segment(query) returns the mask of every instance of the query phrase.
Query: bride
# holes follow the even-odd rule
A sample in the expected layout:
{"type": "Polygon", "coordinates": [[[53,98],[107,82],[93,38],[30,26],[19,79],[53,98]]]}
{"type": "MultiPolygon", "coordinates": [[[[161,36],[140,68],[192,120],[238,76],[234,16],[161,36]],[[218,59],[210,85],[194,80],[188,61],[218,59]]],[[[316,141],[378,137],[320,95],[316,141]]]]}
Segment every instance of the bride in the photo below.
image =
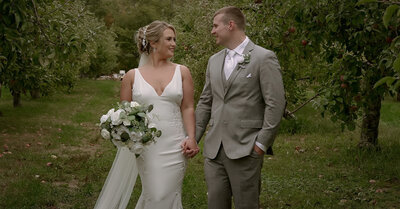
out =
{"type": "Polygon", "coordinates": [[[120,101],[135,101],[145,104],[153,104],[154,108],[151,113],[155,124],[162,132],[162,136],[156,139],[156,143],[146,146],[145,150],[138,158],[125,147],[118,147],[117,155],[96,204],[95,209],[123,209],[127,206],[138,172],[142,183],[142,192],[135,209],[182,209],[181,191],[187,159],[196,155],[199,151],[195,138],[194,94],[192,77],[188,68],[182,65],[172,63],[169,59],[173,57],[176,46],[176,35],[175,28],[166,22],[155,21],[147,26],[140,28],[136,36],[136,40],[141,57],[139,68],[133,69],[127,72],[122,81],[120,93],[120,101]]]}

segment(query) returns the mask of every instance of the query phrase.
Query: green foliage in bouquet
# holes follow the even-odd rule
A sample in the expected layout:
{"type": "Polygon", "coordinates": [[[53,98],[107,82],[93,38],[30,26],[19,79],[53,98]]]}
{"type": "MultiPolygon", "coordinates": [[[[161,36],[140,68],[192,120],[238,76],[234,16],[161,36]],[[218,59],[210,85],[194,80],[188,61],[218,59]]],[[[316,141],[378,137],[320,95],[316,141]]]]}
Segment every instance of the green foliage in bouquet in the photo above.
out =
{"type": "Polygon", "coordinates": [[[126,146],[136,154],[140,154],[142,151],[143,145],[150,144],[151,142],[155,142],[155,138],[161,136],[162,132],[156,128],[156,124],[152,123],[153,119],[153,115],[148,114],[153,110],[153,105],[144,105],[133,101],[131,102],[123,101],[115,106],[115,107],[109,110],[107,114],[102,116],[100,120],[101,135],[105,139],[109,139],[117,146],[126,146]]]}

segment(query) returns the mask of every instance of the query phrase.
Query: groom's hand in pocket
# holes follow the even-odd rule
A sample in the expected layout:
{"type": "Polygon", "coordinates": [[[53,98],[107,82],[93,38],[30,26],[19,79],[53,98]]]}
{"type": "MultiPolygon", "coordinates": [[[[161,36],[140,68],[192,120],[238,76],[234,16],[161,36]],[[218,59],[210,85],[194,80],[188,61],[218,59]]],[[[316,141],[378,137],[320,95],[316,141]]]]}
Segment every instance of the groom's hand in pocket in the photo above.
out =
{"type": "Polygon", "coordinates": [[[254,145],[254,151],[258,153],[260,155],[264,155],[265,153],[263,150],[256,145],[254,145]]]}

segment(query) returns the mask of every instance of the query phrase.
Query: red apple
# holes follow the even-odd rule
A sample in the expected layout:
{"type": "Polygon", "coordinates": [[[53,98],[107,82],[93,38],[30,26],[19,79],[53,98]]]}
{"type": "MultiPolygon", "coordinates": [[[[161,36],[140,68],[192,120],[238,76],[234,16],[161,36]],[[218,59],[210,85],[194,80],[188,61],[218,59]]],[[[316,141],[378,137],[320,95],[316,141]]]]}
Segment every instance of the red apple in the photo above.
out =
{"type": "Polygon", "coordinates": [[[301,43],[304,47],[305,46],[308,44],[308,41],[306,40],[302,40],[301,43]]]}
{"type": "Polygon", "coordinates": [[[346,83],[342,83],[341,86],[341,88],[345,89],[349,87],[348,86],[346,83]]]}
{"type": "Polygon", "coordinates": [[[356,102],[360,102],[361,101],[361,97],[362,96],[358,95],[354,97],[354,99],[356,102]]]}
{"type": "Polygon", "coordinates": [[[344,75],[341,75],[340,77],[340,81],[344,82],[342,81],[346,80],[344,79],[344,75]]]}
{"type": "Polygon", "coordinates": [[[392,43],[393,39],[391,37],[387,37],[386,40],[386,41],[388,44],[392,43]]]}
{"type": "Polygon", "coordinates": [[[289,33],[294,33],[296,30],[296,28],[292,26],[293,27],[291,27],[288,29],[289,33]]]}
{"type": "Polygon", "coordinates": [[[354,105],[350,107],[350,109],[353,113],[354,112],[358,110],[358,107],[354,105]]]}

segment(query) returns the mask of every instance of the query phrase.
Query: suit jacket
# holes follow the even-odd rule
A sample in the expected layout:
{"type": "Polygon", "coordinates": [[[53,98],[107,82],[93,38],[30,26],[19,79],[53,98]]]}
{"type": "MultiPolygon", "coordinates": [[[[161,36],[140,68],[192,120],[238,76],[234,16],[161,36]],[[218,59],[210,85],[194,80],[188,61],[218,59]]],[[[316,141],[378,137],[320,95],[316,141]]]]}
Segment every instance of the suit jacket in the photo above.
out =
{"type": "Polygon", "coordinates": [[[208,158],[213,159],[217,156],[221,143],[227,155],[231,159],[237,159],[249,155],[252,151],[256,141],[269,148],[273,143],[286,105],[284,89],[280,67],[278,60],[274,52],[263,48],[250,41],[242,54],[250,54],[250,61],[242,65],[238,64],[227,81],[223,71],[226,54],[225,49],[213,55],[209,60],[207,68],[205,85],[196,108],[196,139],[199,143],[208,125],[209,129],[204,144],[203,155],[208,158]]]}

